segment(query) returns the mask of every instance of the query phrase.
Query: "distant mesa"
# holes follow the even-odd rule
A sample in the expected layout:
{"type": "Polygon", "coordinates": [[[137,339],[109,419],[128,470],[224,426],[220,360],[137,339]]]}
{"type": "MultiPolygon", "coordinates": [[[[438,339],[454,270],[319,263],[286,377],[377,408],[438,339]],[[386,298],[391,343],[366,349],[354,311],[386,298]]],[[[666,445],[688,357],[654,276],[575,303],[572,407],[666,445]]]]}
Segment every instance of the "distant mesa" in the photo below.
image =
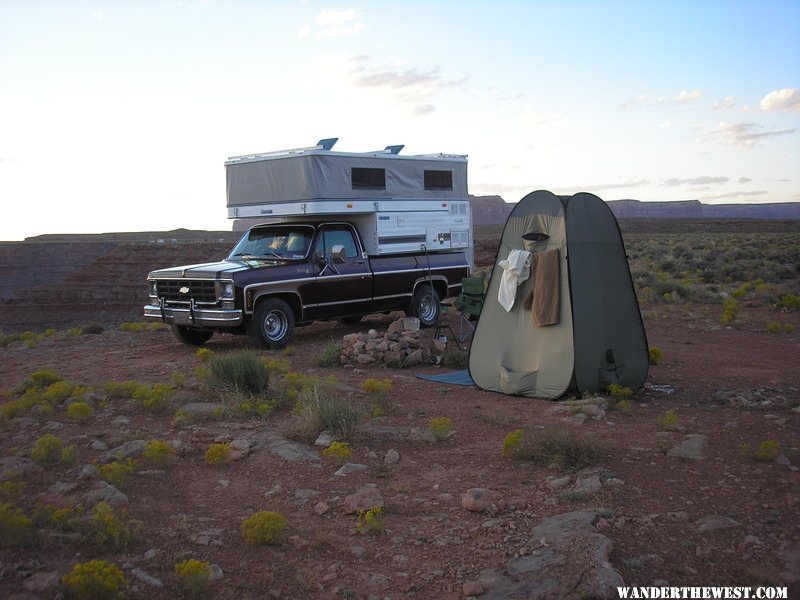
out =
{"type": "MultiPolygon", "coordinates": [[[[651,218],[674,219],[743,219],[766,220],[793,220],[800,219],[800,202],[794,202],[751,204],[703,204],[698,200],[645,202],[632,199],[625,199],[606,202],[617,218],[624,219],[651,218]]],[[[504,223],[515,204],[505,202],[501,196],[470,196],[474,225],[491,225],[504,223]]]]}

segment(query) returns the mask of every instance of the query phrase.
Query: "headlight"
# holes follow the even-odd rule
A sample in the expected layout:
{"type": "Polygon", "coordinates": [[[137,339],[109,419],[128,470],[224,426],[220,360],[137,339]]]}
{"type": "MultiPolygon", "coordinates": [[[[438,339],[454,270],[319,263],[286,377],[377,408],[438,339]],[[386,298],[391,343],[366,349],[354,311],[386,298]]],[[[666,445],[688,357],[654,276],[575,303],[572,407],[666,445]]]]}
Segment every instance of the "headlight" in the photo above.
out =
{"type": "Polygon", "coordinates": [[[152,297],[157,297],[158,295],[157,285],[157,281],[153,280],[148,281],[149,289],[149,295],[152,297]]]}
{"type": "Polygon", "coordinates": [[[234,295],[234,284],[231,282],[223,282],[220,287],[221,299],[233,299],[234,295]]]}

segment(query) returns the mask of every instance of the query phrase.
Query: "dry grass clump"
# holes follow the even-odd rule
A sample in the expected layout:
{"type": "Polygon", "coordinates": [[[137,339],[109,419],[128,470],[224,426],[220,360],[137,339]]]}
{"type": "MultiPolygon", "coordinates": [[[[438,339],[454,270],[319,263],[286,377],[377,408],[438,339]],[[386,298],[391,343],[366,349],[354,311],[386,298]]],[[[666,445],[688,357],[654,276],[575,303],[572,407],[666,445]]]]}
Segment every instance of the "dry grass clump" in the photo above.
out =
{"type": "Polygon", "coordinates": [[[356,532],[360,534],[380,534],[383,530],[383,510],[378,506],[368,510],[358,510],[356,518],[356,532]]]}
{"type": "Polygon", "coordinates": [[[468,367],[469,359],[469,354],[465,351],[450,349],[446,349],[442,354],[442,364],[447,367],[458,369],[464,369],[468,367]]]}
{"type": "Polygon", "coordinates": [[[100,549],[119,551],[128,547],[133,540],[134,532],[128,523],[128,513],[123,510],[117,513],[112,506],[104,502],[100,502],[92,509],[92,515],[86,524],[88,537],[100,549]]]}
{"type": "Polygon", "coordinates": [[[268,392],[270,373],[266,366],[254,352],[244,351],[211,356],[208,361],[208,382],[212,387],[231,390],[245,394],[256,395],[268,392]]]}
{"type": "Polygon", "coordinates": [[[679,419],[677,414],[675,410],[668,410],[656,419],[658,423],[664,430],[675,430],[679,425],[679,419]]]}
{"type": "Polygon", "coordinates": [[[754,449],[751,444],[745,443],[740,446],[740,451],[743,458],[754,460],[769,461],[774,461],[781,453],[781,447],[779,442],[775,440],[767,440],[760,443],[758,447],[754,449]]]}
{"type": "Polygon", "coordinates": [[[313,359],[314,364],[321,367],[332,367],[339,366],[340,362],[340,355],[341,353],[339,345],[333,342],[328,342],[323,348],[321,352],[313,359]]]}
{"type": "Polygon", "coordinates": [[[280,539],[286,526],[286,519],[282,514],[272,511],[259,511],[243,521],[241,525],[241,533],[244,540],[247,544],[254,545],[265,545],[277,543],[280,539]]]}
{"type": "Polygon", "coordinates": [[[524,433],[520,436],[513,435],[508,450],[508,455],[521,460],[527,460],[543,466],[556,466],[565,472],[573,472],[596,464],[600,458],[600,449],[590,442],[577,437],[574,433],[563,430],[550,430],[530,439],[525,439],[524,433]]]}
{"type": "Polygon", "coordinates": [[[169,443],[159,440],[151,440],[146,444],[142,454],[142,457],[146,460],[158,466],[164,466],[171,462],[175,457],[175,450],[169,443]]]}
{"type": "Polygon", "coordinates": [[[353,434],[362,414],[362,410],[349,398],[343,398],[333,389],[324,386],[305,389],[301,392],[295,407],[295,415],[285,428],[285,432],[288,437],[311,444],[323,430],[327,430],[345,439],[349,439],[353,434]]]}
{"type": "Polygon", "coordinates": [[[101,477],[110,484],[120,489],[126,486],[129,477],[138,466],[137,460],[129,458],[127,459],[114,461],[98,467],[101,477]]]}
{"type": "Polygon", "coordinates": [[[650,365],[658,365],[662,362],[663,358],[663,352],[661,348],[654,346],[648,348],[648,360],[650,365]]]}

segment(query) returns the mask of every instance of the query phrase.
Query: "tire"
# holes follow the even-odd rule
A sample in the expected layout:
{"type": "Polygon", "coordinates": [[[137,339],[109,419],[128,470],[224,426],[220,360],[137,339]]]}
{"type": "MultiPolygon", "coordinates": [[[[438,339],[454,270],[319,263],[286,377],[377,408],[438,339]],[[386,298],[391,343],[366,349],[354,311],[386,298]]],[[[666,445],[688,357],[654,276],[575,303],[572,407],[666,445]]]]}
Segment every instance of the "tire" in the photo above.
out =
{"type": "Polygon", "coordinates": [[[342,317],[338,320],[341,324],[350,325],[359,323],[362,319],[364,315],[349,315],[351,316],[342,317]]]}
{"type": "Polygon", "coordinates": [[[422,327],[432,327],[436,325],[438,321],[440,313],[440,299],[435,289],[427,285],[420,285],[414,293],[409,311],[409,315],[418,318],[422,327]]]}
{"type": "Polygon", "coordinates": [[[279,349],[285,347],[292,338],[295,325],[295,318],[291,307],[284,301],[278,298],[268,298],[258,303],[249,327],[248,333],[253,342],[258,346],[265,349],[279,349]]]}
{"type": "Polygon", "coordinates": [[[173,333],[178,340],[185,344],[193,346],[201,346],[211,338],[214,332],[212,331],[197,329],[189,326],[173,325],[171,327],[173,333]]]}

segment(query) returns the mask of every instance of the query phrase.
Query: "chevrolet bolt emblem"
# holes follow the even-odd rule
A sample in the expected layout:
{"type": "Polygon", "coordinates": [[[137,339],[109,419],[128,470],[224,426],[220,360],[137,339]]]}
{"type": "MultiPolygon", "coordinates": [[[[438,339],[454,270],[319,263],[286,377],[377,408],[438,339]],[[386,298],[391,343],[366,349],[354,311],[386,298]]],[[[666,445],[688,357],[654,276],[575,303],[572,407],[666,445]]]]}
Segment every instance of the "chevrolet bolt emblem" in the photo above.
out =
{"type": "Polygon", "coordinates": [[[184,286],[179,289],[179,291],[180,293],[185,294],[189,292],[189,288],[190,287],[184,286]]]}

